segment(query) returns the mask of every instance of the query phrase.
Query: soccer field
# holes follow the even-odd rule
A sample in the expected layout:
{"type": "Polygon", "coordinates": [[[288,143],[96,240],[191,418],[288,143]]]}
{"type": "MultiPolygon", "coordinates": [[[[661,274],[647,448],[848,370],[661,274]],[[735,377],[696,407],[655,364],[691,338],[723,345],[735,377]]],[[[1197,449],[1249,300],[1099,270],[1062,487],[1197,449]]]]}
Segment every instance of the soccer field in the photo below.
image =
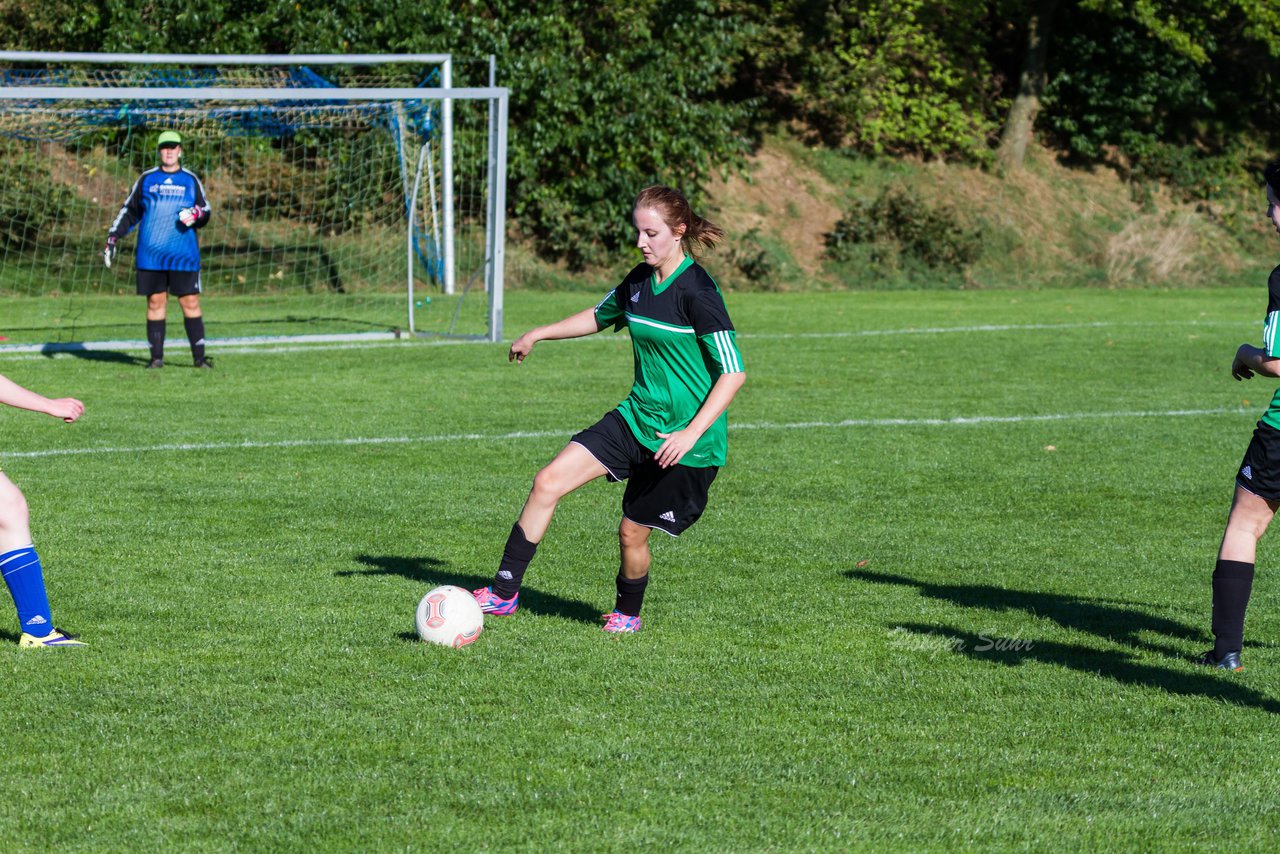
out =
{"type": "MultiPolygon", "coordinates": [[[[703,520],[679,540],[657,539],[641,634],[611,638],[597,628],[613,601],[620,486],[596,482],[565,499],[530,570],[517,616],[489,619],[478,642],[460,651],[423,645],[413,633],[414,606],[431,585],[487,583],[534,474],[569,438],[625,396],[633,365],[625,334],[540,344],[523,366],[508,365],[505,345],[413,343],[210,349],[216,371],[190,371],[185,341],[171,337],[164,371],[142,371],[144,354],[0,355],[0,372],[48,396],[80,396],[88,411],[74,426],[6,408],[0,465],[27,494],[57,623],[90,642],[88,650],[21,651],[7,598],[0,660],[5,686],[0,837],[8,851],[715,850],[1274,849],[1275,746],[1280,703],[1280,609],[1271,573],[1278,541],[1263,539],[1241,675],[1198,669],[1189,660],[1209,646],[1209,578],[1240,455],[1275,383],[1230,380],[1234,347],[1260,338],[1265,291],[1258,289],[953,293],[728,294],[749,378],[730,412],[730,452],[703,520]]],[[[507,337],[592,304],[593,296],[509,293],[507,337]]],[[[210,336],[219,336],[217,296],[206,301],[210,336]]]]}

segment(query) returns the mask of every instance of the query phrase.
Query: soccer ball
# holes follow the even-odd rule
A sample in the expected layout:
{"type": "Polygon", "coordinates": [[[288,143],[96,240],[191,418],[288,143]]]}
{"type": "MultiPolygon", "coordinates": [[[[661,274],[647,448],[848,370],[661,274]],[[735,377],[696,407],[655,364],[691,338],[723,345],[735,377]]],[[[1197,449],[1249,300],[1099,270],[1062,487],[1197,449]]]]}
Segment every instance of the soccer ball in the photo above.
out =
{"type": "Polygon", "coordinates": [[[470,644],[477,639],[483,629],[483,614],[478,603],[469,591],[453,585],[443,585],[430,590],[418,604],[415,621],[418,634],[424,641],[457,648],[470,644]]]}

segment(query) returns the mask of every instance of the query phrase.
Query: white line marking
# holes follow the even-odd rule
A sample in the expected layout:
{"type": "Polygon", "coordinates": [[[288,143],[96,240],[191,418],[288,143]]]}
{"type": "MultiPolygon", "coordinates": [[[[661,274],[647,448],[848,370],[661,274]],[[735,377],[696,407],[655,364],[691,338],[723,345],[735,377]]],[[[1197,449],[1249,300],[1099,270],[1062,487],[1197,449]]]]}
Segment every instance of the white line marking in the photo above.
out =
{"type": "MultiPolygon", "coordinates": [[[[572,436],[575,429],[548,431],[520,431],[496,434],[468,433],[415,436],[361,437],[303,440],[253,441],[210,443],[181,443],[123,447],[88,447],[0,453],[3,458],[44,458],[48,457],[195,451],[201,452],[240,449],[307,448],[312,447],[427,444],[454,442],[508,441],[572,436]]],[[[923,418],[855,419],[782,423],[766,422],[729,424],[732,431],[760,430],[838,429],[851,427],[954,426],[1027,423],[1124,418],[1191,417],[1227,414],[1248,414],[1253,411],[1236,407],[1218,409],[1076,413],[1005,416],[959,416],[951,418],[923,418]]]]}

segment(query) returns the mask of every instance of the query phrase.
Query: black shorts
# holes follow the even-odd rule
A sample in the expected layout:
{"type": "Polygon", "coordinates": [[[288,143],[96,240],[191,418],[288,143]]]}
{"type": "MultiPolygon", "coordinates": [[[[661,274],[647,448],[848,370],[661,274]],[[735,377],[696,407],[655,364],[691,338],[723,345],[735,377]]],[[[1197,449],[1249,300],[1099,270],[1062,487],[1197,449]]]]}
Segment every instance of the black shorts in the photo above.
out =
{"type": "Polygon", "coordinates": [[[1280,431],[1265,422],[1259,421],[1236,476],[1237,485],[1262,498],[1270,500],[1280,500],[1280,431]]]}
{"type": "Polygon", "coordinates": [[[177,296],[183,296],[201,293],[200,271],[180,271],[146,270],[138,269],[136,273],[137,279],[137,294],[145,296],[167,292],[177,296]]]}
{"type": "Polygon", "coordinates": [[[640,444],[621,415],[616,410],[608,413],[596,424],[574,435],[570,441],[582,446],[603,465],[612,481],[628,480],[622,503],[623,517],[637,524],[677,536],[696,522],[706,508],[709,488],[718,473],[718,467],[693,467],[679,464],[664,469],[656,463],[654,453],[640,444]]]}

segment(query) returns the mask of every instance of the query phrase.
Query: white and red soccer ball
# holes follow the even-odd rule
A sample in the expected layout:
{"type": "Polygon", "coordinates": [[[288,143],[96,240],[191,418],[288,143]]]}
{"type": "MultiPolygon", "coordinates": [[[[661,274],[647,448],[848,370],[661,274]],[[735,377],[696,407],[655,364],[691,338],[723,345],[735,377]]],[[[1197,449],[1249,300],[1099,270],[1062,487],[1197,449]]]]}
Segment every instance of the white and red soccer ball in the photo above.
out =
{"type": "Polygon", "coordinates": [[[458,648],[474,642],[479,636],[483,628],[483,614],[472,593],[460,587],[449,585],[442,585],[431,590],[422,598],[417,607],[415,620],[417,631],[423,641],[458,648]]]}

